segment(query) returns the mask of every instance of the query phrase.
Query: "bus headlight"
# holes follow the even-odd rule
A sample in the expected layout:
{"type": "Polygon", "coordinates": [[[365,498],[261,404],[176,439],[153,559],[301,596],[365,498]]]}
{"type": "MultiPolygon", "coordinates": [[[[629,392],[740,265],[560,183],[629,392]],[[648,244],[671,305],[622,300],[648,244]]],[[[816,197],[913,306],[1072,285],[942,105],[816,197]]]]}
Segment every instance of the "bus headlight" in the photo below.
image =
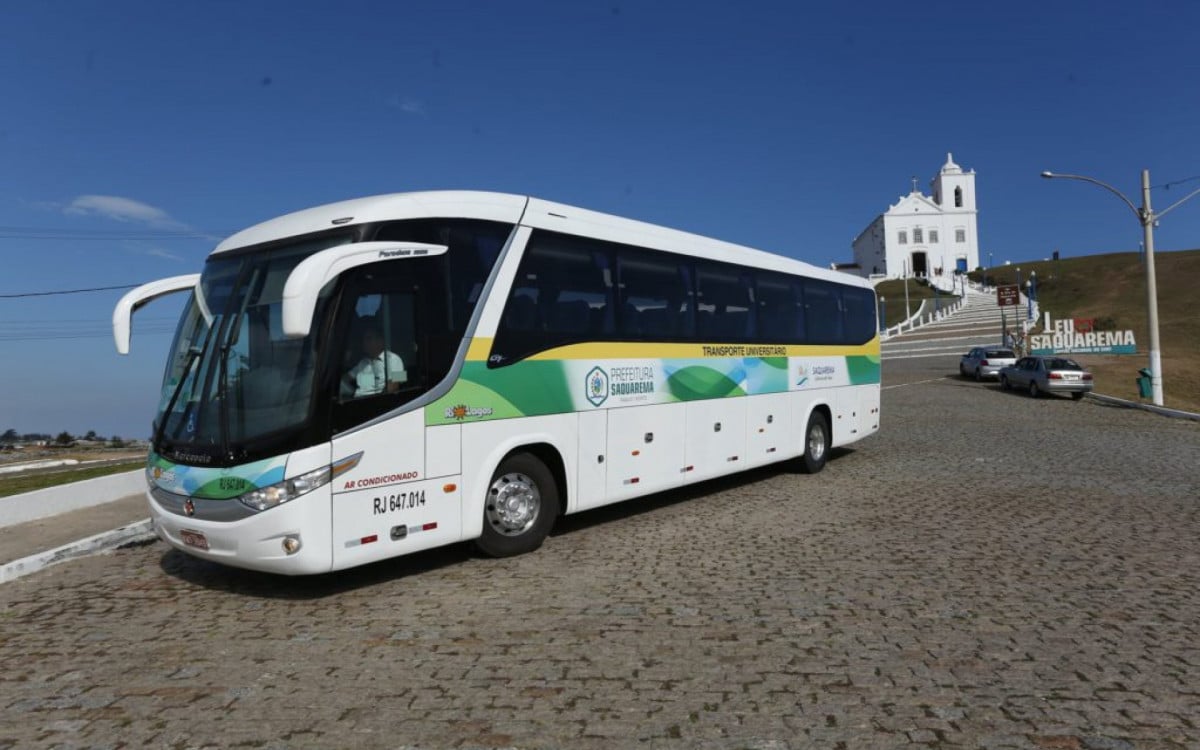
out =
{"type": "Polygon", "coordinates": [[[272,508],[301,496],[329,482],[332,476],[331,467],[326,466],[291,479],[285,480],[272,485],[254,490],[239,497],[238,500],[254,510],[261,511],[272,508]]]}

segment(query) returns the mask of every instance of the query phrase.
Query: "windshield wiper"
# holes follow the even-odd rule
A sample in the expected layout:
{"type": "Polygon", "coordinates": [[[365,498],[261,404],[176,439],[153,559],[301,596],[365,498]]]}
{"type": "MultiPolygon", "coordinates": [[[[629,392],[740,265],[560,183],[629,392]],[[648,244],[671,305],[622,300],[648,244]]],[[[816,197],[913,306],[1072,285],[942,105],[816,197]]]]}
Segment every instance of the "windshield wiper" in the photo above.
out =
{"type": "Polygon", "coordinates": [[[207,347],[208,341],[212,334],[212,328],[210,328],[203,347],[190,346],[188,350],[187,357],[178,382],[164,410],[156,428],[152,445],[158,446],[163,438],[167,422],[187,380],[193,366],[207,347]]]}
{"type": "MultiPolygon", "coordinates": [[[[221,452],[231,456],[228,393],[228,356],[240,340],[241,322],[246,316],[251,297],[254,293],[260,274],[260,268],[254,267],[249,279],[244,286],[245,292],[241,300],[237,315],[226,321],[227,331],[223,336],[225,340],[220,349],[218,366],[219,370],[218,376],[217,393],[219,427],[221,438],[221,452]]],[[[238,278],[239,286],[246,274],[245,268],[238,278]]]]}
{"type": "MultiPolygon", "coordinates": [[[[227,361],[233,342],[228,342],[220,348],[218,367],[218,379],[216,400],[218,404],[219,428],[221,439],[220,446],[223,454],[228,452],[229,438],[228,393],[227,380],[228,372],[227,361]]],[[[237,328],[235,326],[234,330],[236,335],[237,328]]]]}

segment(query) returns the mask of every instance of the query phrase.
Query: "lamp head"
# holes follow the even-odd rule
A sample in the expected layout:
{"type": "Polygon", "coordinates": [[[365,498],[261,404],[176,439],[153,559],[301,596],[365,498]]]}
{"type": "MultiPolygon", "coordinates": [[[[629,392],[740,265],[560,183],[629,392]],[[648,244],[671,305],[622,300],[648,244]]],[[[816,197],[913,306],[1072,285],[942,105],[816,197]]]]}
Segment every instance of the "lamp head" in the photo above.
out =
{"type": "Polygon", "coordinates": [[[1043,178],[1049,179],[1055,177],[1053,173],[1049,171],[1042,171],[1039,175],[1043,178]]]}

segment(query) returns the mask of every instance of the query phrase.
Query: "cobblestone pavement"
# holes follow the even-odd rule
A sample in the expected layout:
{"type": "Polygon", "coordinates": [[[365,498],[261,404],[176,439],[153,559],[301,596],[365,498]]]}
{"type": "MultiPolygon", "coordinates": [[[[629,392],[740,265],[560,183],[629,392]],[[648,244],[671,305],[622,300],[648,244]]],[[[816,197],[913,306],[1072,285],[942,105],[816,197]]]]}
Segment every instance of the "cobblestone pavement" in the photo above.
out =
{"type": "Polygon", "coordinates": [[[1033,399],[950,377],[955,362],[917,360],[885,367],[884,431],[837,456],[816,478],[772,469],[566,519],[538,553],[502,561],[478,558],[464,545],[323,578],[285,579],[226,569],[187,558],[156,543],[60,566],[0,587],[0,747],[449,747],[846,748],[939,747],[1100,749],[1200,747],[1200,424],[1065,398],[1033,399]]]}

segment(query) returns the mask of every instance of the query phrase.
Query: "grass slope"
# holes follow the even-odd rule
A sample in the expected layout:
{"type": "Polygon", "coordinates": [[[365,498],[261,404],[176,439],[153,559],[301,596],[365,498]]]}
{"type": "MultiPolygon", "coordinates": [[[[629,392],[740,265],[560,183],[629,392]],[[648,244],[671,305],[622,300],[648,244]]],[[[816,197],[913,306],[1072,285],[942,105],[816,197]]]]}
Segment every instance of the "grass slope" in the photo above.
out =
{"type": "MultiPolygon", "coordinates": [[[[1139,253],[1117,253],[1048,261],[1020,262],[1022,284],[1036,272],[1038,304],[1054,318],[1095,318],[1099,329],[1134,331],[1139,353],[1135,356],[1077,355],[1077,359],[1096,374],[1096,392],[1137,400],[1135,380],[1139,368],[1148,367],[1148,337],[1145,269],[1139,253]]],[[[1195,308],[1195,291],[1200,282],[1200,250],[1156,252],[1155,259],[1165,406],[1200,413],[1200,319],[1195,308]]],[[[1016,283],[1016,267],[996,267],[986,272],[997,283],[1016,283]]],[[[985,273],[974,272],[970,278],[981,281],[985,273]]]]}

